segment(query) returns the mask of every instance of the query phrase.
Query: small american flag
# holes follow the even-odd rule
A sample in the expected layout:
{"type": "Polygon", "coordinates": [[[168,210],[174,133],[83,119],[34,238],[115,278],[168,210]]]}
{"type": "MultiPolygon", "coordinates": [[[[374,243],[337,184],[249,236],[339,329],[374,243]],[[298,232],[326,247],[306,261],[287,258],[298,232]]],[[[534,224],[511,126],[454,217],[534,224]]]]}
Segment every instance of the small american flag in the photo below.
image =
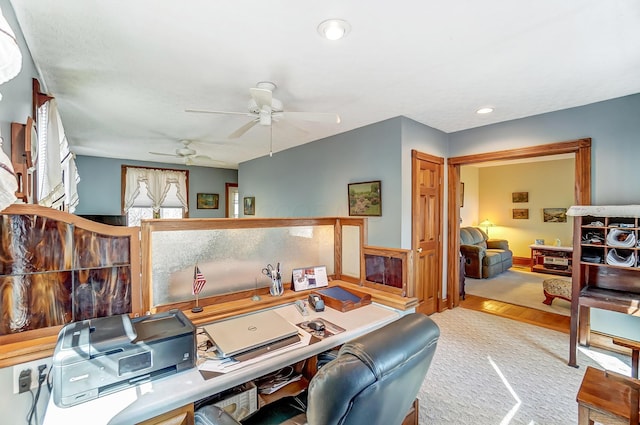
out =
{"type": "Polygon", "coordinates": [[[192,291],[193,295],[197,295],[199,294],[206,283],[206,280],[204,276],[197,265],[196,264],[194,271],[194,278],[192,291]]]}

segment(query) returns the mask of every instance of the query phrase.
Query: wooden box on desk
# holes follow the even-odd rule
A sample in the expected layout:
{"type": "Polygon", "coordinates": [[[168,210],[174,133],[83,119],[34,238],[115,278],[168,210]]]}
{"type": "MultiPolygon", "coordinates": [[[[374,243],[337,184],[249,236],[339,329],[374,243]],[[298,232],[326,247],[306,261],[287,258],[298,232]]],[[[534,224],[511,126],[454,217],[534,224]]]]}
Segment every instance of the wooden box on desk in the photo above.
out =
{"type": "Polygon", "coordinates": [[[352,310],[366,305],[371,304],[371,295],[352,289],[347,290],[339,286],[334,286],[318,290],[312,291],[324,300],[325,305],[339,311],[344,312],[352,310]]]}

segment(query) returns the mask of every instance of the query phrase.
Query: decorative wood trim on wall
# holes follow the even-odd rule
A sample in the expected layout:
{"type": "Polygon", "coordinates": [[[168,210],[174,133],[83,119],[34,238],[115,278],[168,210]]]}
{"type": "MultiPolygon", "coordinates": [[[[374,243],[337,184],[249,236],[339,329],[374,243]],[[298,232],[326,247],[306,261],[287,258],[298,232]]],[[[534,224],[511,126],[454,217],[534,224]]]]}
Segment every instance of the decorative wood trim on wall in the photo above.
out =
{"type": "Polygon", "coordinates": [[[361,265],[361,274],[365,286],[397,294],[403,296],[413,297],[415,293],[415,281],[413,277],[414,270],[413,261],[413,250],[367,246],[363,246],[363,253],[365,261],[361,265]],[[372,264],[372,268],[376,268],[376,270],[370,270],[377,280],[368,280],[369,274],[367,270],[368,259],[372,264]],[[399,275],[394,267],[396,263],[395,260],[399,261],[401,269],[399,275]],[[398,279],[400,276],[400,282],[392,282],[398,279]],[[380,267],[374,267],[374,263],[380,267]],[[391,282],[385,282],[390,279],[391,282]]]}

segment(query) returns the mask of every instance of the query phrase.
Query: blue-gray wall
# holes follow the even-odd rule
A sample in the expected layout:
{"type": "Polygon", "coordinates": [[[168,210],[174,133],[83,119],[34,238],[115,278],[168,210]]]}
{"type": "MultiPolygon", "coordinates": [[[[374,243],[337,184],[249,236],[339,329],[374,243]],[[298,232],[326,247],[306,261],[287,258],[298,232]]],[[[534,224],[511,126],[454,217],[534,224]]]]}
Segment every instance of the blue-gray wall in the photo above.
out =
{"type": "Polygon", "coordinates": [[[400,246],[400,208],[402,188],[400,179],[401,153],[401,119],[395,118],[280,152],[240,164],[238,175],[240,197],[255,196],[256,208],[256,217],[296,217],[349,216],[347,186],[350,183],[380,180],[382,193],[382,216],[369,218],[368,242],[372,245],[400,246]]]}
{"type": "Polygon", "coordinates": [[[397,117],[310,143],[240,164],[239,171],[239,188],[241,199],[246,196],[256,196],[256,216],[273,217],[348,216],[347,185],[351,183],[380,180],[382,192],[382,217],[368,217],[368,245],[402,248],[410,248],[411,239],[411,148],[445,158],[447,150],[446,134],[423,125],[404,117],[397,117]]]}
{"type": "Polygon", "coordinates": [[[640,156],[640,94],[633,95],[588,105],[449,134],[450,146],[450,157],[559,142],[588,137],[592,138],[592,204],[634,204],[640,202],[640,185],[636,183],[640,175],[638,160],[640,156]]]}
{"type": "Polygon", "coordinates": [[[96,214],[117,215],[121,214],[121,165],[141,166],[159,168],[183,169],[189,171],[189,218],[216,218],[225,217],[225,183],[237,183],[237,170],[203,167],[193,167],[162,163],[125,160],[85,156],[77,156],[76,161],[78,170],[81,180],[78,186],[78,193],[80,201],[75,213],[79,215],[87,214],[91,215],[96,214]],[[219,193],[219,209],[196,209],[196,203],[197,193],[219,193]]]}

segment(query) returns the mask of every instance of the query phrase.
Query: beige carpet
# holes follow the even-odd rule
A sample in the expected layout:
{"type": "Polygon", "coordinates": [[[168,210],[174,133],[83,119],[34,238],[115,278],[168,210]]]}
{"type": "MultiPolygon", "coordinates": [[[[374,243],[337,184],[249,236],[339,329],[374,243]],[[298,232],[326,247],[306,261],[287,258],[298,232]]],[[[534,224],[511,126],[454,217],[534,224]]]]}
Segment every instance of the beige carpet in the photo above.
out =
{"type": "Polygon", "coordinates": [[[570,316],[570,303],[564,300],[556,298],[550,307],[542,303],[545,298],[543,293],[542,280],[550,278],[559,278],[570,281],[571,277],[558,276],[554,275],[530,272],[528,269],[514,267],[492,278],[486,279],[479,279],[465,278],[465,289],[466,293],[482,297],[563,315],[570,316]]]}
{"type": "Polygon", "coordinates": [[[616,371],[626,375],[630,374],[630,357],[602,350],[578,348],[578,368],[568,366],[569,338],[567,334],[459,307],[429,316],[440,326],[441,334],[433,361],[419,394],[419,425],[507,425],[572,425],[577,423],[577,405],[575,398],[587,365],[616,371]]]}

